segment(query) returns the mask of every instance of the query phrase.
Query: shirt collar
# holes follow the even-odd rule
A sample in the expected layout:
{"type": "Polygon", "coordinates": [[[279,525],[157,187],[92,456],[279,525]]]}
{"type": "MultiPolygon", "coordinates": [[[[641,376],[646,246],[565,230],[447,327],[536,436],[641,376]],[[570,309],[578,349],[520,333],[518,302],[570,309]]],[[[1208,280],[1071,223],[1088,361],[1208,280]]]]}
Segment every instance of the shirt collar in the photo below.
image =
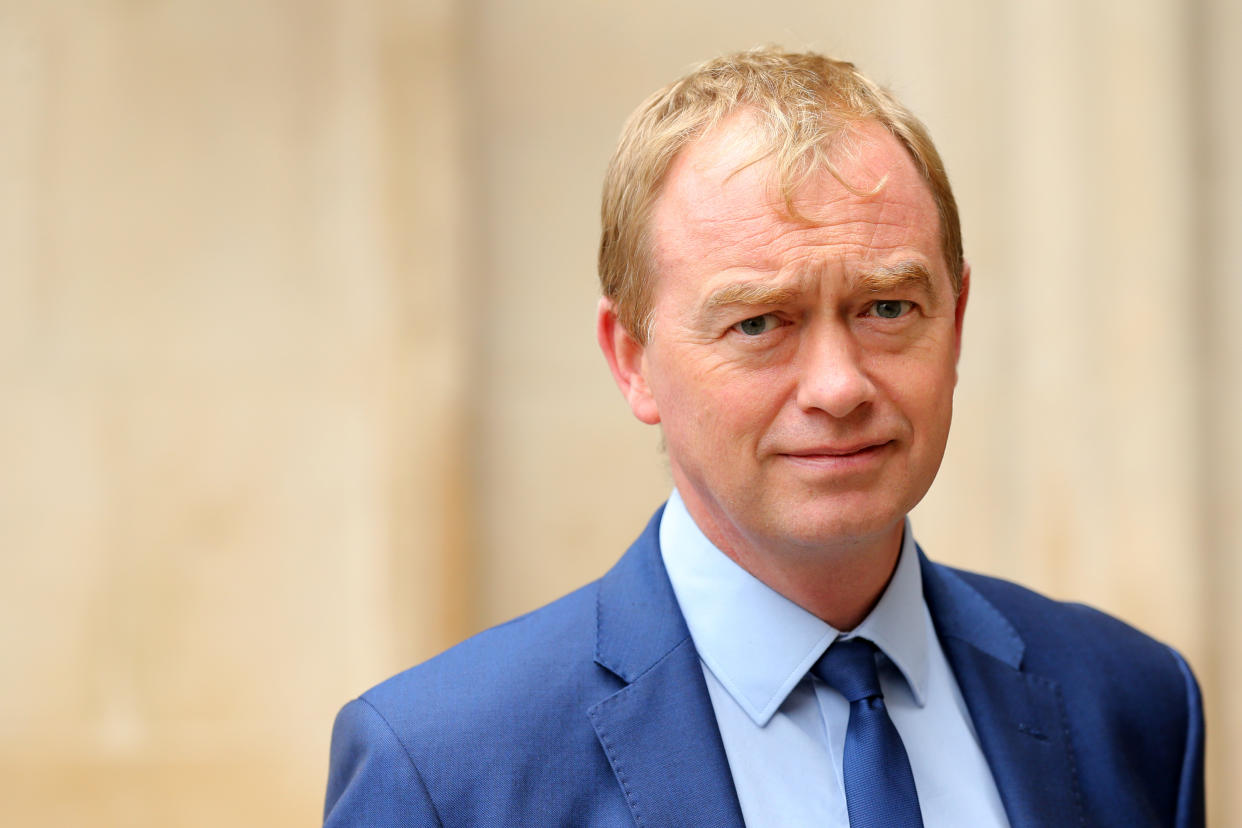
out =
{"type": "MultiPolygon", "coordinates": [[[[660,545],[666,569],[699,656],[740,707],[762,728],[840,632],[758,580],[721,552],[703,534],[689,514],[677,490],[672,491],[660,524],[660,545]]],[[[926,615],[916,549],[907,519],[898,564],[881,600],[852,634],[873,641],[904,676],[919,707],[924,704],[928,670],[926,615]]]]}

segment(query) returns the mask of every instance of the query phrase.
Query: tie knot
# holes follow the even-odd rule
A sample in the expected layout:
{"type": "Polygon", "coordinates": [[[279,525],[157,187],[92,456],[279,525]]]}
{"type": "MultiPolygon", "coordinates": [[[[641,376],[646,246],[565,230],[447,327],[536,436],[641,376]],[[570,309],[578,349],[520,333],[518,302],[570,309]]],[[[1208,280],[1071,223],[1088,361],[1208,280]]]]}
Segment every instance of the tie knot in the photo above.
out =
{"type": "Polygon", "coordinates": [[[858,638],[835,641],[812,668],[811,672],[839,692],[851,703],[864,699],[882,696],[874,656],[876,648],[872,642],[858,638]]]}

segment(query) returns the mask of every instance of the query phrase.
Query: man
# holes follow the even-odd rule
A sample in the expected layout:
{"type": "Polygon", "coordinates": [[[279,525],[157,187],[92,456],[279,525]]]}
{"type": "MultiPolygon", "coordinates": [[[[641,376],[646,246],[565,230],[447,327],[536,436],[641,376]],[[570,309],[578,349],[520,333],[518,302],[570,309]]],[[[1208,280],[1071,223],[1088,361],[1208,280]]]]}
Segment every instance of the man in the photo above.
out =
{"type": "Polygon", "coordinates": [[[1181,656],[1118,622],[1085,607],[1057,604],[1013,585],[931,564],[915,545],[905,516],[927,491],[939,467],[948,432],[970,273],[963,257],[957,210],[940,160],[923,126],[895,100],[848,65],[815,55],[758,50],[711,61],[648,99],[628,121],[605,183],[598,339],[614,377],[636,417],[663,430],[675,491],[635,544],[603,579],[523,618],[486,632],[372,690],[342,710],[334,731],[326,813],[328,825],[572,825],[1131,826],[1202,825],[1202,719],[1197,685],[1181,656]]]}

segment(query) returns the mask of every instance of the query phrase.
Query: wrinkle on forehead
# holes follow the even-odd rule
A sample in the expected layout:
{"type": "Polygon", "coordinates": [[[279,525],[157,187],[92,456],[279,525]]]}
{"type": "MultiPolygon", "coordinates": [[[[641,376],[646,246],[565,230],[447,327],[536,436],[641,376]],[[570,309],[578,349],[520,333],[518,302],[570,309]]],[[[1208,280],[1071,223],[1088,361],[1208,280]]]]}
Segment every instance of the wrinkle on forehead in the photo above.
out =
{"type": "Polygon", "coordinates": [[[939,216],[932,194],[903,147],[878,124],[860,125],[854,138],[834,158],[846,176],[834,176],[823,170],[805,180],[795,202],[802,219],[791,216],[779,191],[772,159],[753,160],[754,143],[743,122],[710,132],[688,147],[672,166],[652,215],[650,249],[657,274],[695,273],[690,283],[678,278],[683,290],[696,282],[709,293],[747,272],[788,285],[783,276],[808,276],[842,267],[860,281],[875,285],[873,264],[897,264],[885,259],[927,259],[925,271],[940,274],[939,216]]]}
{"type": "Polygon", "coordinates": [[[918,245],[918,229],[908,220],[878,220],[876,216],[845,215],[835,211],[827,221],[812,225],[783,221],[769,209],[760,208],[730,216],[698,217],[685,216],[671,232],[659,235],[655,251],[657,263],[664,266],[701,265],[707,260],[722,270],[736,267],[749,270],[821,272],[827,261],[851,258],[870,260],[918,245]]]}

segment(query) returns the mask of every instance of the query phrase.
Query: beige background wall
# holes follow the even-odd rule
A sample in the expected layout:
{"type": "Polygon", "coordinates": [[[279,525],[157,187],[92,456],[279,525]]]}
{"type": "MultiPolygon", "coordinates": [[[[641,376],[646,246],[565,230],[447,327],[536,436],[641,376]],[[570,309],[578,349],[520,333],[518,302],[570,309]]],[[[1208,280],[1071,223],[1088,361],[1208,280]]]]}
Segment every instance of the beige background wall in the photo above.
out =
{"type": "Polygon", "coordinates": [[[819,48],[852,59],[895,90],[930,124],[956,183],[974,276],[954,435],[940,480],[914,520],[931,554],[1109,609],[1186,651],[1208,694],[1213,825],[1242,825],[1242,702],[1242,515],[1242,337],[1234,319],[1242,303],[1242,169],[1231,137],[1242,133],[1242,18],[1232,0],[869,2],[500,2],[496,0],[0,0],[0,679],[0,798],[13,825],[313,825],[320,809],[331,719],[338,705],[388,674],[602,573],[668,490],[656,434],[631,420],[592,344],[598,183],[621,121],[640,98],[696,60],[764,41],[819,48]]]}

